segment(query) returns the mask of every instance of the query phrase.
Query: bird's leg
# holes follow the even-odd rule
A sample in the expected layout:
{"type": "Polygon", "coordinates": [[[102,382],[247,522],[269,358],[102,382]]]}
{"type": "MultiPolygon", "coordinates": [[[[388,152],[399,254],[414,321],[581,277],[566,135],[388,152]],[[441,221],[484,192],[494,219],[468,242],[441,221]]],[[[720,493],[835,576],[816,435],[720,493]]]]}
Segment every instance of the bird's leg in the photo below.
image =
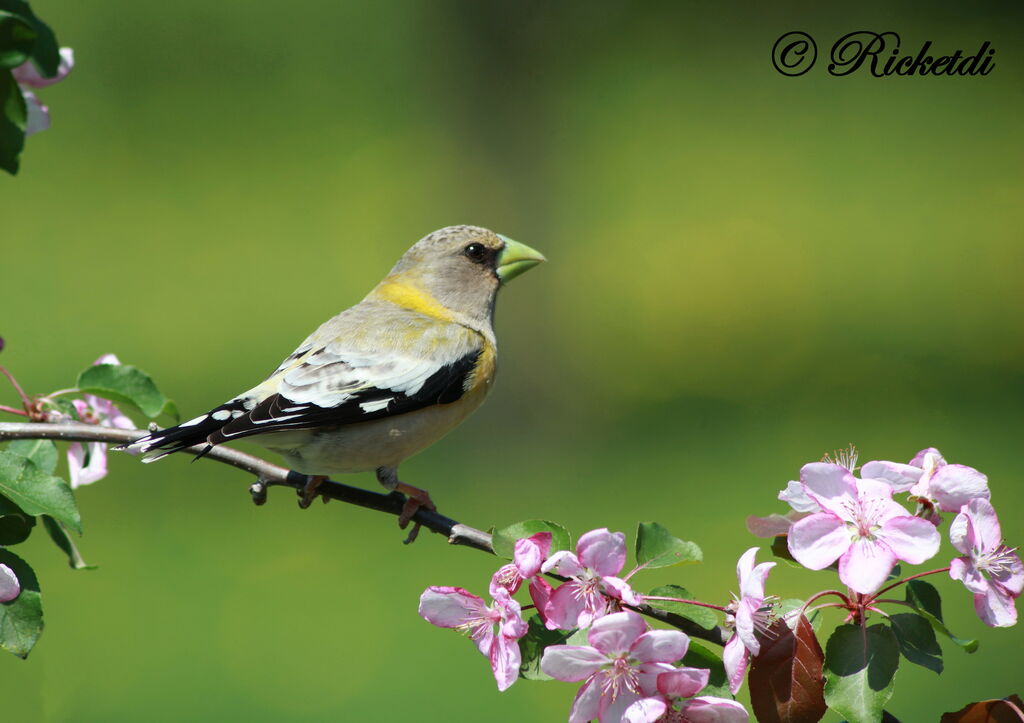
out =
{"type": "MultiPolygon", "coordinates": [[[[427,491],[401,482],[398,478],[396,468],[377,468],[377,478],[385,488],[405,494],[407,498],[399,516],[399,525],[402,530],[406,528],[419,508],[423,507],[433,511],[436,507],[427,491]]],[[[404,542],[408,544],[415,540],[421,527],[420,523],[415,523],[412,529],[404,542]]]]}
{"type": "Polygon", "coordinates": [[[307,482],[299,493],[300,498],[298,503],[300,508],[304,509],[309,507],[316,496],[317,489],[322,482],[327,479],[327,476],[321,475],[312,475],[307,477],[307,482]]]}

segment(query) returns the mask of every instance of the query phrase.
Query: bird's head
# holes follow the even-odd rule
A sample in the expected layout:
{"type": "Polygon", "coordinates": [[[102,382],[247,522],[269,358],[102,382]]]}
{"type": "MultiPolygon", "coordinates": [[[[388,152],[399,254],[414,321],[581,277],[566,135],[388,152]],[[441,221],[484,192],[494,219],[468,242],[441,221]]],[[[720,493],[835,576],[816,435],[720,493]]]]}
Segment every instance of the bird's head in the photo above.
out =
{"type": "Polygon", "coordinates": [[[384,283],[403,284],[421,293],[427,294],[447,309],[474,318],[484,319],[491,316],[495,296],[499,286],[545,260],[544,256],[532,248],[486,229],[474,226],[452,226],[435,231],[414,244],[399,260],[384,283]]]}

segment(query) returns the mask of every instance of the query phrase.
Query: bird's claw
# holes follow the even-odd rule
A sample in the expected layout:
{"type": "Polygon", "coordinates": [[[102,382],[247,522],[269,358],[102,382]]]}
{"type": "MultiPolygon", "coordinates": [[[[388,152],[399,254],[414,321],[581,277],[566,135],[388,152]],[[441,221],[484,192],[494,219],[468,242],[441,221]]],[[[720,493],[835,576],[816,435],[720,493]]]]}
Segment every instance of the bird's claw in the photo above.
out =
{"type": "MultiPolygon", "coordinates": [[[[424,508],[435,512],[436,507],[427,491],[401,482],[395,489],[407,496],[398,520],[400,529],[405,529],[409,524],[419,509],[424,508]]],[[[403,544],[409,544],[415,540],[418,535],[421,525],[417,522],[410,531],[403,544]]]]}
{"type": "MultiPolygon", "coordinates": [[[[309,476],[306,483],[301,490],[298,491],[299,495],[299,499],[298,504],[301,509],[305,509],[309,507],[317,495],[317,487],[327,478],[321,475],[319,476],[309,476]]],[[[328,498],[324,495],[324,501],[326,502],[328,498]]]]}

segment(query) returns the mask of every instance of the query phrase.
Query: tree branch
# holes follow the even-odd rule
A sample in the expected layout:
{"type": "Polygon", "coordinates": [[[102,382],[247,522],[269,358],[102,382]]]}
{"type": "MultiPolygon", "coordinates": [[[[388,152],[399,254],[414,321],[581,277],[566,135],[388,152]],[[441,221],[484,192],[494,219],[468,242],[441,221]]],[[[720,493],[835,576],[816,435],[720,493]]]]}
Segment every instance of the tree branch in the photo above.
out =
{"type": "MultiPolygon", "coordinates": [[[[113,444],[130,443],[145,435],[144,430],[125,430],[76,422],[58,423],[0,423],[0,441],[23,439],[46,439],[73,442],[99,442],[113,444]]],[[[223,446],[215,446],[202,458],[221,462],[255,475],[257,480],[249,489],[255,504],[262,504],[266,501],[267,489],[272,486],[287,486],[301,491],[308,477],[274,464],[256,456],[223,446]]],[[[326,479],[316,490],[319,496],[398,516],[406,499],[400,492],[378,493],[326,479]]],[[[411,521],[448,538],[449,544],[466,546],[494,554],[489,533],[460,523],[435,511],[420,508],[411,521]]],[[[722,645],[726,642],[726,633],[720,626],[709,630],[679,615],[645,605],[628,606],[637,612],[675,627],[692,636],[722,645]]],[[[206,445],[198,445],[183,451],[199,454],[206,445]]]]}

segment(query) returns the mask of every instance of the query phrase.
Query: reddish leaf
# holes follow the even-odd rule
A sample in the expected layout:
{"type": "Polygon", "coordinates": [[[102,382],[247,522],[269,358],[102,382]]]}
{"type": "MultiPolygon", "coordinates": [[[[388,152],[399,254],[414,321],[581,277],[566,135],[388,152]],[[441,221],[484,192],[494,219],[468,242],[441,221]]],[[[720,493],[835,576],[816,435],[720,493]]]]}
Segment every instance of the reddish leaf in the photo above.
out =
{"type": "Polygon", "coordinates": [[[1017,695],[1012,695],[1005,699],[995,699],[972,703],[958,711],[942,714],[941,723],[1021,723],[1024,719],[1024,701],[1017,695]]]}
{"type": "Polygon", "coordinates": [[[751,702],[757,720],[763,723],[815,723],[825,715],[823,664],[824,654],[809,622],[802,614],[793,632],[782,618],[775,621],[762,638],[760,654],[753,658],[749,676],[751,702]]]}

